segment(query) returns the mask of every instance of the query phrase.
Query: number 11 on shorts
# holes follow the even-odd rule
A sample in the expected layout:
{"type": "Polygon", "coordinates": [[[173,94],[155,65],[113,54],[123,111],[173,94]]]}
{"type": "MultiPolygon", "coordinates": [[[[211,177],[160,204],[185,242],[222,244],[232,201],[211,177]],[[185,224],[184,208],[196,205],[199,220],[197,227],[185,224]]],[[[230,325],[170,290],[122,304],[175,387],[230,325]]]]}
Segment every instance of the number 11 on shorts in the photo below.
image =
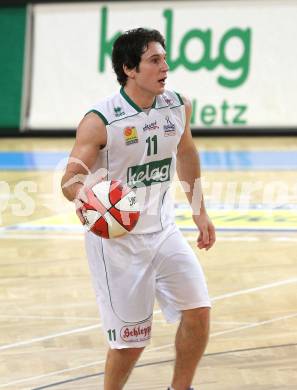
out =
{"type": "Polygon", "coordinates": [[[106,332],[108,333],[108,337],[110,341],[116,341],[116,330],[114,329],[110,329],[106,332]]]}

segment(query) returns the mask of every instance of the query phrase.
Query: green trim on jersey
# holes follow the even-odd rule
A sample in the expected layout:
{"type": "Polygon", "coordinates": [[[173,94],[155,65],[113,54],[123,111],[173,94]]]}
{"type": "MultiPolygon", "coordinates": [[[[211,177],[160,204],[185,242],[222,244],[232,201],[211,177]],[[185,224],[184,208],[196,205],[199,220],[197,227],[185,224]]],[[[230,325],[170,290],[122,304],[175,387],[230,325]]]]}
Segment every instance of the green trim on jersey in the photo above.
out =
{"type": "Polygon", "coordinates": [[[155,109],[157,110],[167,108],[172,109],[180,107],[185,104],[181,104],[179,105],[171,107],[169,106],[156,107],[155,109]]]}
{"type": "Polygon", "coordinates": [[[157,102],[156,96],[152,105],[152,108],[156,108],[156,100],[157,102]]]}
{"type": "Polygon", "coordinates": [[[184,103],[179,93],[178,93],[174,91],[178,98],[182,106],[183,104],[184,106],[184,103]]]}
{"type": "Polygon", "coordinates": [[[102,113],[94,109],[93,109],[89,111],[85,114],[85,116],[90,113],[92,112],[96,114],[101,118],[105,125],[108,125],[109,123],[105,117],[102,113]]]}
{"type": "MultiPolygon", "coordinates": [[[[127,95],[124,89],[124,87],[121,87],[120,92],[121,94],[124,98],[138,113],[143,112],[143,110],[127,95]]],[[[152,105],[152,108],[155,108],[156,102],[156,96],[152,105]]]]}
{"type": "Polygon", "coordinates": [[[109,125],[110,125],[118,121],[124,120],[131,117],[139,115],[141,112],[144,112],[142,111],[140,112],[135,113],[137,114],[131,114],[133,115],[122,117],[124,118],[117,119],[109,123],[109,125]]]}
{"type": "Polygon", "coordinates": [[[128,103],[138,112],[142,112],[142,109],[135,103],[133,101],[126,93],[123,87],[121,87],[120,92],[121,94],[128,103]]]}

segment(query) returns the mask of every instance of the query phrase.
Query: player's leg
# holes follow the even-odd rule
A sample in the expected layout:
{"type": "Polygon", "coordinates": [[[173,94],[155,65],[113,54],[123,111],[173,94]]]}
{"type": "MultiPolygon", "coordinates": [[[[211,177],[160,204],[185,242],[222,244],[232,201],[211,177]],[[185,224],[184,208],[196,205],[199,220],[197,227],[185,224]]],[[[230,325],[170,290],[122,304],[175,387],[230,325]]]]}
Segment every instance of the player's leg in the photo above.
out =
{"type": "Polygon", "coordinates": [[[155,278],[153,274],[150,260],[146,256],[147,250],[141,243],[141,238],[129,235],[113,240],[104,240],[90,233],[86,239],[86,247],[92,279],[102,319],[102,328],[107,338],[110,348],[107,354],[104,383],[104,390],[121,390],[127,381],[134,366],[145,346],[149,344],[151,335],[152,311],[153,313],[155,278]]]}
{"type": "Polygon", "coordinates": [[[179,231],[170,232],[159,248],[158,257],[156,261],[157,286],[156,295],[160,306],[168,322],[174,322],[180,319],[180,324],[176,336],[176,357],[175,370],[173,375],[172,386],[173,390],[184,390],[189,389],[197,366],[203,354],[208,340],[210,301],[203,271],[195,255],[190,247],[179,231]]]}
{"type": "Polygon", "coordinates": [[[121,390],[127,381],[135,364],[140,356],[144,348],[126,348],[122,349],[109,349],[107,356],[105,367],[104,390],[121,390]]]}
{"type": "Polygon", "coordinates": [[[175,346],[176,348],[176,358],[172,386],[176,390],[185,390],[190,388],[195,372],[197,366],[203,354],[207,344],[209,332],[209,315],[210,309],[205,307],[203,308],[199,308],[183,311],[181,321],[176,334],[175,346]]]}

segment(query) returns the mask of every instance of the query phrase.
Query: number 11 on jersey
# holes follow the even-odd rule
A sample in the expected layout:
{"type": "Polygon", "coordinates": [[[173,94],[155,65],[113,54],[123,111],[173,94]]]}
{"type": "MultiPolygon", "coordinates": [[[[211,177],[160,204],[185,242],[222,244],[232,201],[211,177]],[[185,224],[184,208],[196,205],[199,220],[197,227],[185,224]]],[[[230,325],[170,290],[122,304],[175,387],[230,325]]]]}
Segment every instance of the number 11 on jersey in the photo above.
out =
{"type": "Polygon", "coordinates": [[[151,156],[153,154],[157,154],[157,135],[152,136],[154,137],[149,137],[146,139],[147,147],[147,156],[151,156]],[[153,153],[152,151],[153,148],[153,153]]]}

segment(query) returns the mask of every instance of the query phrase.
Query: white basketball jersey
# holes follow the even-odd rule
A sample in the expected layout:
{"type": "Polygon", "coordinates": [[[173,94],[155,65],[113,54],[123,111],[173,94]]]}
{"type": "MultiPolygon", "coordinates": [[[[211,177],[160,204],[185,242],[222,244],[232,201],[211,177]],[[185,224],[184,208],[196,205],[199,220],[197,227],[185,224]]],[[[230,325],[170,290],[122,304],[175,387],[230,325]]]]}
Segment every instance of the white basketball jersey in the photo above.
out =
{"type": "Polygon", "coordinates": [[[166,90],[163,94],[157,96],[150,111],[146,113],[141,109],[128,97],[123,88],[119,92],[103,100],[93,107],[91,111],[97,113],[104,122],[107,130],[107,145],[100,151],[96,165],[91,171],[95,171],[99,168],[106,168],[108,172],[108,180],[115,179],[127,184],[136,191],[141,210],[141,216],[132,234],[139,234],[156,232],[161,230],[174,221],[174,214],[173,203],[168,190],[175,174],[177,147],[185,127],[185,110],[183,102],[179,95],[175,92],[166,90]]]}

